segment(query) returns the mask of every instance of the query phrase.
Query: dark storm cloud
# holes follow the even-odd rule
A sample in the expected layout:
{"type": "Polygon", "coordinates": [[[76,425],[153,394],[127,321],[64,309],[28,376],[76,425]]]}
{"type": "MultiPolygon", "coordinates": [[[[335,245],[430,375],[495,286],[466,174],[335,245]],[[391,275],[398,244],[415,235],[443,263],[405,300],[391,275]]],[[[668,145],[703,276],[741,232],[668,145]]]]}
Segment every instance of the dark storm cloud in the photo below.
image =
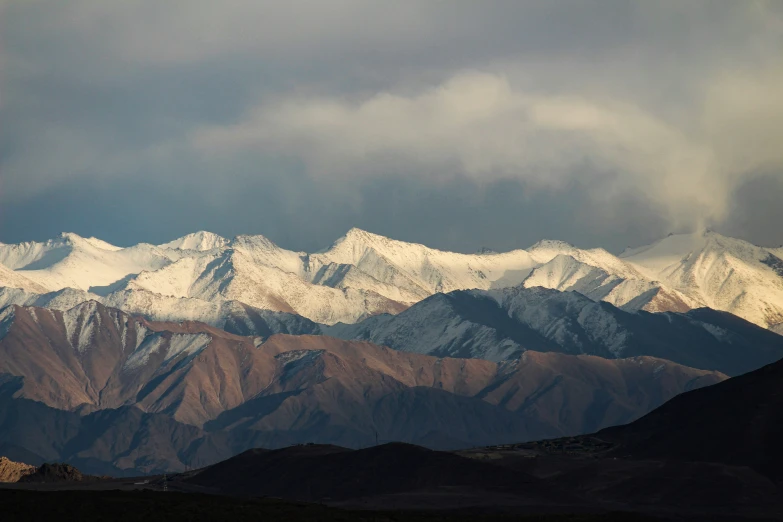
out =
{"type": "Polygon", "coordinates": [[[767,246],[783,246],[783,235],[781,231],[783,220],[783,178],[778,172],[760,175],[739,186],[732,201],[732,207],[728,217],[718,229],[725,234],[743,237],[752,242],[767,246]]]}
{"type": "Polygon", "coordinates": [[[439,247],[470,251],[482,246],[502,249],[525,246],[545,236],[617,249],[646,242],[670,231],[708,225],[760,242],[783,243],[783,231],[771,223],[783,194],[782,165],[783,78],[781,5],[774,2],[363,2],[344,0],[325,2],[183,1],[13,0],[0,3],[0,241],[43,239],[65,229],[122,244],[163,241],[200,228],[223,234],[262,233],[290,248],[319,249],[352,226],[439,247]]]}

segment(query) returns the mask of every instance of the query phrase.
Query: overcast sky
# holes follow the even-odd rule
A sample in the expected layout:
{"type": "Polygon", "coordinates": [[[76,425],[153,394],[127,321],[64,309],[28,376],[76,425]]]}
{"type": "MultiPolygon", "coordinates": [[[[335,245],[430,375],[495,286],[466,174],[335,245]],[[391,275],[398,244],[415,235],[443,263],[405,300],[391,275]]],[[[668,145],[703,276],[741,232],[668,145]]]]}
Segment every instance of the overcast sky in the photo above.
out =
{"type": "Polygon", "coordinates": [[[322,249],[353,226],[396,238],[459,251],[524,247],[544,237],[615,250],[650,242],[668,233],[708,227],[764,245],[783,244],[783,1],[593,1],[327,0],[271,2],[255,0],[0,0],[0,242],[42,240],[66,230],[127,246],[140,241],[159,243],[201,228],[224,235],[263,234],[287,248],[310,250],[322,249]]]}

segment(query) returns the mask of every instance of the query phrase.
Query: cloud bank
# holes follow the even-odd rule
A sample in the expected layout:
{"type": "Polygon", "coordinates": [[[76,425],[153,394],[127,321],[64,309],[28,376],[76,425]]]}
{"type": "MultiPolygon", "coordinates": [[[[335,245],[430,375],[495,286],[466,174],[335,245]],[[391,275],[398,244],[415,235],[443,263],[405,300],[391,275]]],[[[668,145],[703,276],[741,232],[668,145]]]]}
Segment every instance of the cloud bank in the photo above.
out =
{"type": "Polygon", "coordinates": [[[48,237],[63,227],[92,235],[104,226],[116,243],[150,240],[150,223],[162,240],[198,227],[225,233],[264,233],[293,247],[313,249],[355,225],[403,238],[466,251],[487,243],[498,248],[521,246],[546,236],[616,248],[655,239],[659,234],[711,225],[758,242],[783,243],[770,202],[783,197],[783,9],[776,1],[635,2],[607,0],[576,2],[378,2],[357,0],[270,2],[189,0],[106,2],[95,0],[5,0],[0,21],[0,241],[48,237]],[[97,200],[110,200],[117,216],[108,215],[97,200]],[[44,216],[18,221],[19,212],[44,216]]]}
{"type": "Polygon", "coordinates": [[[522,179],[536,186],[558,187],[574,178],[596,177],[590,194],[600,202],[626,190],[641,193],[665,210],[675,226],[695,225],[704,220],[724,219],[731,194],[744,179],[771,169],[783,172],[783,96],[783,76],[777,70],[749,76],[730,74],[711,83],[690,118],[697,123],[687,130],[635,105],[614,100],[598,100],[576,95],[547,96],[514,89],[506,77],[465,71],[440,85],[409,97],[384,92],[354,103],[328,98],[285,99],[254,107],[243,121],[231,125],[206,127],[193,132],[193,144],[205,153],[232,155],[239,149],[270,150],[305,159],[311,172],[319,176],[341,176],[347,183],[357,176],[386,175],[393,165],[402,165],[414,175],[444,177],[459,172],[483,184],[502,179],[522,179]]]}

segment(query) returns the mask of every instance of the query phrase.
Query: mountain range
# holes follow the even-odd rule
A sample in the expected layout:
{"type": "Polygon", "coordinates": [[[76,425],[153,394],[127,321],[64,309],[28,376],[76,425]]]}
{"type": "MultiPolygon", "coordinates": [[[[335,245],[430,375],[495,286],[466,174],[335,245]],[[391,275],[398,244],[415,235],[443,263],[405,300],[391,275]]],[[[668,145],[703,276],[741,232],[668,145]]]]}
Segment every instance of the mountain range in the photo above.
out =
{"type": "Polygon", "coordinates": [[[436,448],[453,448],[581,433],[632,420],[681,392],[725,380],[723,373],[696,369],[652,357],[617,359],[528,351],[516,359],[500,363],[474,359],[441,358],[398,351],[359,341],[345,341],[326,336],[276,334],[267,339],[237,336],[201,323],[158,323],[89,301],[66,312],[39,308],[14,306],[4,309],[0,345],[0,396],[2,403],[0,438],[7,456],[37,465],[43,460],[69,460],[88,472],[105,473],[158,471],[208,464],[254,446],[277,447],[299,442],[319,441],[357,448],[388,440],[413,442],[436,448]]]}
{"type": "Polygon", "coordinates": [[[560,241],[542,241],[527,249],[501,253],[458,254],[391,239],[354,228],[327,249],[317,253],[295,252],[281,248],[262,236],[238,236],[231,240],[206,232],[198,232],[161,245],[139,244],[122,249],[100,240],[66,233],[50,241],[0,245],[0,305],[16,304],[44,306],[64,310],[84,301],[93,300],[156,320],[195,320],[222,327],[233,309],[244,307],[295,314],[321,324],[352,323],[380,313],[395,314],[434,294],[468,289],[497,290],[519,286],[578,292],[595,301],[605,301],[626,311],[679,312],[704,307],[727,311],[763,327],[783,330],[783,263],[781,249],[760,247],[709,231],[694,234],[672,235],[650,245],[614,255],[602,249],[580,249],[560,241]]]}
{"type": "Polygon", "coordinates": [[[783,357],[783,263],[780,249],[767,249],[709,232],[671,237],[615,256],[602,249],[583,250],[558,241],[543,241],[524,251],[470,254],[449,253],[353,229],[327,249],[314,254],[284,250],[262,236],[239,236],[231,240],[202,231],[161,245],[140,244],[124,248],[68,233],[50,241],[0,245],[0,454],[35,465],[47,460],[68,461],[94,474],[135,474],[207,465],[253,447],[275,448],[308,441],[360,448],[387,441],[403,441],[441,450],[576,435],[631,422],[681,393],[752,371],[783,357]]]}
{"type": "Polygon", "coordinates": [[[684,312],[626,312],[606,302],[596,302],[577,292],[563,292],[538,287],[526,288],[521,286],[497,291],[457,291],[446,294],[437,294],[418,303],[398,315],[385,314],[371,317],[355,324],[341,324],[320,328],[323,333],[341,338],[366,340],[399,350],[440,356],[474,358],[501,361],[516,357],[526,350],[594,355],[613,359],[643,355],[657,357],[694,367],[719,371],[732,376],[756,369],[783,357],[783,340],[781,336],[728,313],[702,308],[684,312]]]}

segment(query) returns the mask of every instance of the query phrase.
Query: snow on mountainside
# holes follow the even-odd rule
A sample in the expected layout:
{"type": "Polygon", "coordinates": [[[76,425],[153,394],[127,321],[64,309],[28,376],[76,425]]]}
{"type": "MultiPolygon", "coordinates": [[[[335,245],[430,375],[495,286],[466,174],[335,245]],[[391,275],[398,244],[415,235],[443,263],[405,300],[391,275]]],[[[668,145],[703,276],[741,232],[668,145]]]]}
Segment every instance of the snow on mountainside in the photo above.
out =
{"type": "Polygon", "coordinates": [[[194,250],[201,251],[210,250],[226,246],[230,241],[211,232],[200,231],[182,237],[167,243],[158,246],[165,249],[194,250]]]}
{"type": "Polygon", "coordinates": [[[345,339],[365,340],[398,350],[447,357],[478,358],[496,361],[512,359],[527,350],[595,355],[610,359],[644,355],[662,358],[693,367],[718,370],[731,376],[753,370],[783,357],[783,337],[727,313],[706,309],[692,310],[684,314],[675,312],[655,313],[629,313],[604,302],[595,302],[576,292],[563,292],[538,287],[529,289],[520,286],[510,289],[486,291],[472,290],[433,295],[396,316],[385,315],[369,318],[357,324],[341,324],[323,328],[324,334],[345,339]]]}
{"type": "Polygon", "coordinates": [[[265,338],[276,333],[307,334],[319,334],[321,326],[299,315],[250,307],[244,303],[229,300],[214,302],[193,298],[181,298],[165,296],[144,290],[123,290],[114,292],[106,296],[100,296],[77,290],[69,289],[43,294],[32,294],[16,288],[0,288],[0,309],[11,305],[44,307],[64,312],[86,302],[92,301],[133,314],[168,322],[198,321],[241,335],[257,335],[265,338]]]}
{"type": "Polygon", "coordinates": [[[314,285],[304,280],[294,273],[256,262],[252,253],[242,249],[227,249],[221,253],[196,259],[183,259],[159,271],[143,273],[127,283],[128,290],[140,289],[181,298],[191,297],[210,302],[218,302],[222,300],[235,300],[259,308],[299,314],[321,323],[332,323],[343,320],[353,320],[370,314],[402,311],[403,306],[372,291],[360,288],[335,289],[327,286],[314,285]]]}
{"type": "Polygon", "coordinates": [[[502,286],[512,286],[521,282],[538,263],[523,249],[501,254],[494,253],[482,254],[461,254],[436,250],[423,245],[401,242],[354,228],[332,245],[330,249],[320,254],[310,255],[311,263],[323,266],[333,264],[354,266],[376,280],[402,287],[423,296],[460,289],[482,288],[487,289],[496,284],[502,286]]]}
{"type": "Polygon", "coordinates": [[[628,251],[618,257],[602,249],[580,249],[561,241],[542,241],[528,249],[501,253],[459,254],[390,239],[354,228],[325,251],[310,254],[283,249],[261,235],[241,236],[229,240],[208,232],[197,232],[158,246],[143,243],[123,249],[98,240],[65,233],[53,240],[0,246],[0,304],[31,304],[60,307],[92,298],[152,318],[165,320],[185,317],[219,325],[223,314],[223,302],[239,302],[254,308],[296,314],[323,324],[352,323],[376,314],[397,313],[436,293],[467,289],[496,290],[519,285],[580,292],[595,301],[606,301],[628,311],[681,311],[706,306],[726,310],[773,330],[783,329],[783,264],[779,249],[765,249],[715,234],[672,236],[650,246],[628,251]],[[181,305],[186,312],[173,310],[181,305]]]}
{"type": "Polygon", "coordinates": [[[658,282],[647,279],[627,263],[623,265],[614,263],[603,264],[607,269],[598,268],[601,264],[589,258],[589,261],[582,261],[566,254],[559,254],[550,261],[535,269],[523,283],[525,288],[532,288],[537,286],[564,291],[576,291],[596,301],[602,300],[629,311],[643,310],[650,311],[682,311],[701,306],[701,303],[673,290],[668,289],[658,282]],[[617,268],[614,272],[606,271],[612,268],[617,268]],[[627,278],[617,274],[625,274],[627,278]]]}
{"type": "Polygon", "coordinates": [[[741,240],[726,237],[711,231],[695,234],[671,235],[651,245],[627,251],[621,254],[621,258],[638,266],[650,277],[659,279],[671,287],[715,309],[727,311],[760,325],[774,329],[783,322],[783,259],[779,257],[780,249],[765,249],[741,240]]]}
{"type": "Polygon", "coordinates": [[[69,288],[88,290],[93,287],[101,287],[114,284],[130,275],[136,274],[144,270],[156,270],[170,263],[173,257],[155,246],[142,243],[129,248],[119,249],[99,240],[82,238],[76,234],[64,233],[60,237],[44,242],[33,242],[0,246],[0,263],[44,288],[53,291],[69,288]]]}
{"type": "Polygon", "coordinates": [[[43,293],[47,292],[47,288],[32,281],[20,273],[14,271],[0,264],[0,288],[5,289],[7,288],[26,289],[31,292],[38,293],[43,293]]]}

